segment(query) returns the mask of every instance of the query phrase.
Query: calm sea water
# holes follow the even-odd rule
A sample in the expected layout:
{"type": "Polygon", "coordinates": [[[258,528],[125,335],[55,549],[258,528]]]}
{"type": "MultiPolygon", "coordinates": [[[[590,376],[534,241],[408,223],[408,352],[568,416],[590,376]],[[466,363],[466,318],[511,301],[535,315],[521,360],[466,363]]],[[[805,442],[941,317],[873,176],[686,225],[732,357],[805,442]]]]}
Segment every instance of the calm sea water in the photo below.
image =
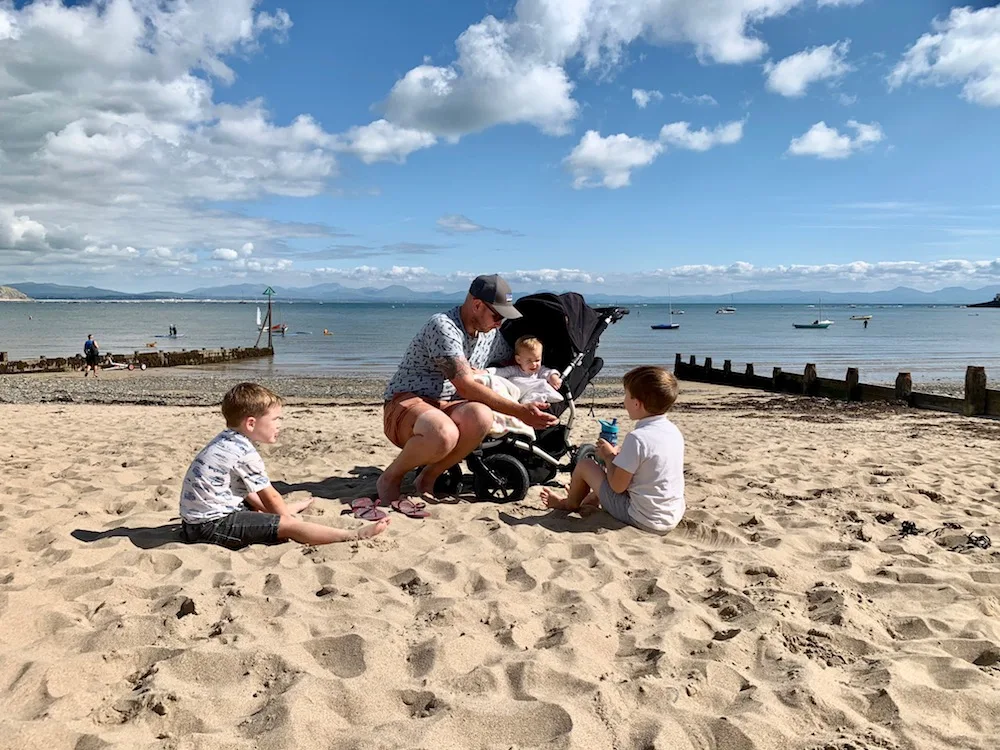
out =
{"type": "MultiPolygon", "coordinates": [[[[712,357],[720,368],[723,359],[732,359],[736,368],[752,361],[761,373],[775,366],[799,372],[806,362],[815,362],[821,376],[843,377],[847,367],[859,366],[863,382],[889,381],[902,370],[911,371],[915,381],[962,381],[967,365],[984,365],[992,382],[1000,381],[1000,309],[913,306],[893,307],[823,306],[823,317],[836,322],[828,330],[797,330],[791,325],[819,318],[819,310],[800,305],[740,305],[735,315],[716,315],[716,305],[689,305],[674,319],[682,328],[671,331],[652,331],[649,325],[668,321],[667,306],[630,306],[631,314],[604,333],[599,352],[606,362],[605,374],[616,375],[639,363],[673,363],[674,352],[712,357]],[[873,315],[867,330],[850,315],[873,315]]],[[[254,303],[95,303],[0,303],[0,348],[13,359],[70,355],[80,351],[87,334],[93,332],[103,352],[129,353],[155,341],[161,350],[252,346],[257,338],[254,303]],[[177,326],[182,338],[156,338],[155,334],[166,334],[170,325],[177,326]]],[[[291,375],[321,375],[374,374],[382,378],[392,373],[410,339],[431,314],[442,309],[440,305],[334,304],[278,303],[273,320],[288,324],[290,335],[274,337],[274,361],[249,362],[232,369],[291,375]]]]}

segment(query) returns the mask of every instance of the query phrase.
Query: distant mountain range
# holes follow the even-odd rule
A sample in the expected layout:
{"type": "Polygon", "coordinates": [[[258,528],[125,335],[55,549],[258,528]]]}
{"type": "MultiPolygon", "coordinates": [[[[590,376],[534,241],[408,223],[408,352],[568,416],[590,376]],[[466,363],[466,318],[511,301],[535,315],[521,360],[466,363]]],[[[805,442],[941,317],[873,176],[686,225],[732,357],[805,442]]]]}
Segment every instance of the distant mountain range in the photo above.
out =
{"type": "MultiPolygon", "coordinates": [[[[815,304],[821,300],[825,304],[970,304],[993,299],[1000,291],[1000,286],[989,286],[976,289],[952,287],[930,292],[904,287],[872,292],[843,292],[784,290],[752,290],[731,294],[674,296],[671,301],[675,305],[706,303],[715,304],[815,304]]],[[[86,300],[115,301],[169,299],[202,300],[239,300],[258,301],[263,299],[261,283],[198,288],[187,292],[161,291],[130,293],[90,286],[83,287],[22,282],[5,285],[35,300],[86,300]]],[[[327,302],[430,303],[456,304],[464,298],[466,292],[419,292],[397,284],[382,288],[350,288],[337,283],[326,283],[307,287],[273,287],[277,301],[327,302]]],[[[623,303],[628,304],[665,304],[669,299],[665,296],[613,295],[593,293],[585,295],[591,305],[623,303]]],[[[517,297],[536,292],[545,290],[518,290],[517,297]]]]}

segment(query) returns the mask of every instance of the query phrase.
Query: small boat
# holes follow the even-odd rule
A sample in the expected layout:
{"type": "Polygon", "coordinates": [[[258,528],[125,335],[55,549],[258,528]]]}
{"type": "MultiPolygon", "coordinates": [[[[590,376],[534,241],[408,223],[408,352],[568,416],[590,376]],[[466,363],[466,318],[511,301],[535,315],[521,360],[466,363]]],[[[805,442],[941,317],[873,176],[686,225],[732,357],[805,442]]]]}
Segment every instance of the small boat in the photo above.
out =
{"type": "Polygon", "coordinates": [[[683,310],[679,310],[677,311],[673,311],[673,314],[676,315],[681,315],[685,314],[685,311],[683,310]]]}
{"type": "Polygon", "coordinates": [[[650,328],[654,330],[672,330],[680,328],[680,323],[672,323],[657,324],[651,325],[650,328]]]}
{"type": "MultiPolygon", "coordinates": [[[[822,303],[820,299],[819,310],[820,308],[820,318],[817,319],[810,323],[793,323],[793,327],[797,329],[826,329],[833,325],[833,321],[824,319],[823,320],[822,303]]],[[[811,304],[809,307],[813,307],[811,304]]]]}
{"type": "Polygon", "coordinates": [[[852,315],[849,319],[858,321],[871,320],[873,315],[852,315]]]}
{"type": "Polygon", "coordinates": [[[736,309],[732,307],[727,306],[727,307],[720,308],[716,310],[716,314],[736,314],[736,309]]]}

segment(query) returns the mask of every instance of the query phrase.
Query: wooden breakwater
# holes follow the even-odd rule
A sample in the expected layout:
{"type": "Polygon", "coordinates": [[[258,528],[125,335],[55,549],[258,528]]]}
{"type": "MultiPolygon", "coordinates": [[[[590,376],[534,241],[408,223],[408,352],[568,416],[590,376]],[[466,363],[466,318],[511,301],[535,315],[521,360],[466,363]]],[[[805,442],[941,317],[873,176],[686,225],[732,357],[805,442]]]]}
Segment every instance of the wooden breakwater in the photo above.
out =
{"type": "MultiPolygon", "coordinates": [[[[221,364],[236,361],[273,356],[273,348],[261,347],[245,347],[228,349],[204,349],[173,351],[160,351],[154,350],[136,351],[131,355],[111,355],[113,363],[131,365],[137,368],[155,368],[187,365],[192,366],[221,364]]],[[[80,354],[68,358],[58,357],[54,358],[41,356],[37,359],[8,361],[5,351],[0,353],[0,375],[61,372],[82,370],[86,359],[80,354]]],[[[105,364],[109,355],[102,352],[100,359],[101,365],[105,364]]]]}
{"type": "Polygon", "coordinates": [[[815,364],[806,364],[803,373],[789,372],[775,366],[769,375],[756,375],[753,363],[746,363],[744,371],[734,370],[730,359],[724,360],[722,368],[714,367],[712,357],[706,357],[700,366],[693,354],[686,363],[678,352],[675,356],[674,373],[679,379],[700,382],[736,386],[789,394],[803,395],[850,401],[886,401],[899,402],[915,408],[943,411],[970,416],[1000,416],[1000,390],[988,390],[985,367],[969,366],[966,371],[964,399],[914,391],[910,372],[899,372],[893,387],[860,383],[858,368],[848,368],[844,380],[818,377],[815,364]]]}

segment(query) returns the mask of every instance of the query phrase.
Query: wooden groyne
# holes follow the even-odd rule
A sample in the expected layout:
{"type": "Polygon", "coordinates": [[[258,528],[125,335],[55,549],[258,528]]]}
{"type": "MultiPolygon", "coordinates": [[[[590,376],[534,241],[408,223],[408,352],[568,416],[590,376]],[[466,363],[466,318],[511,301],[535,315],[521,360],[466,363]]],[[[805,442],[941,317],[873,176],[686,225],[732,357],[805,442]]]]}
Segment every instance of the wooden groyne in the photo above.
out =
{"type": "Polygon", "coordinates": [[[915,408],[949,412],[969,416],[1000,417],[1000,391],[988,389],[985,368],[974,366],[967,367],[965,382],[965,398],[958,398],[918,392],[912,389],[912,380],[909,372],[899,372],[893,387],[860,383],[858,368],[848,368],[844,380],[818,377],[815,364],[806,364],[803,373],[788,372],[774,366],[770,375],[756,375],[753,363],[746,363],[744,371],[734,370],[730,359],[724,360],[722,368],[713,367],[712,357],[706,357],[700,366],[693,354],[686,363],[679,352],[675,356],[674,373],[679,379],[700,382],[736,386],[783,393],[852,401],[884,401],[899,402],[915,408]]]}
{"type": "MultiPolygon", "coordinates": [[[[261,347],[244,347],[228,349],[206,349],[171,351],[136,351],[131,355],[110,355],[116,364],[132,365],[136,368],[155,368],[187,365],[192,366],[221,364],[229,362],[273,356],[273,348],[261,347]]],[[[5,352],[0,352],[0,375],[79,371],[83,369],[86,359],[81,355],[65,358],[41,357],[29,360],[8,360],[5,352]]],[[[100,362],[104,364],[108,355],[102,352],[100,362]]]]}

